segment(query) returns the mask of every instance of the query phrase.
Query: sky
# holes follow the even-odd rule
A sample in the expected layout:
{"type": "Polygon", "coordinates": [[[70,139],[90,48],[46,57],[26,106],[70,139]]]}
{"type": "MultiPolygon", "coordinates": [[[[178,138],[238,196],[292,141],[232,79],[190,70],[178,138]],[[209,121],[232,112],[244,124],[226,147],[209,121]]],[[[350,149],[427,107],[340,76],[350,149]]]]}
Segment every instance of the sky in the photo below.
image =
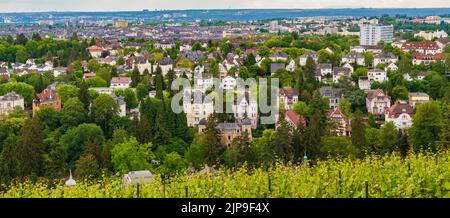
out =
{"type": "Polygon", "coordinates": [[[332,8],[359,8],[363,7],[368,8],[415,8],[450,7],[450,0],[0,0],[0,12],[20,12],[43,11],[140,11],[143,9],[147,9],[151,10],[158,9],[176,10],[180,9],[267,9],[271,8],[288,9],[332,8]]]}

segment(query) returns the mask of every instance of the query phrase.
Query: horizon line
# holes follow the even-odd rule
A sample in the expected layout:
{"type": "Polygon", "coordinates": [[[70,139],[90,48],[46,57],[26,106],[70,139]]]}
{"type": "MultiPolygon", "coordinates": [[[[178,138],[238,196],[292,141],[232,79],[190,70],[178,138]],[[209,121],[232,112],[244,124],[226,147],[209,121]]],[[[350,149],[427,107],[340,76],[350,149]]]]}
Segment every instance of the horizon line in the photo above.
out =
{"type": "Polygon", "coordinates": [[[311,8],[200,8],[178,9],[152,9],[144,8],[140,10],[91,10],[93,11],[87,10],[60,10],[38,11],[0,11],[0,14],[28,13],[78,13],[94,13],[117,12],[147,12],[170,11],[193,11],[216,10],[292,10],[322,10],[326,9],[335,10],[343,10],[348,9],[346,10],[365,9],[402,9],[406,10],[421,9],[450,9],[450,5],[445,7],[325,7],[321,8],[317,7],[311,8]]]}

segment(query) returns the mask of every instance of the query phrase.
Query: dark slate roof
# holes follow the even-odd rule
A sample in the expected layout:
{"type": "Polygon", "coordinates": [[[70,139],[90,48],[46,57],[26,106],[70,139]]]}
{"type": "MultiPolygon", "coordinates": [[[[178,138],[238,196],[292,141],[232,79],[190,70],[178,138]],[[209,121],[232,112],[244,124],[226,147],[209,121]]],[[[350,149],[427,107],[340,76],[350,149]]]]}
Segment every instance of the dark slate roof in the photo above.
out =
{"type": "Polygon", "coordinates": [[[330,98],[340,98],[341,96],[341,90],[336,88],[328,87],[323,87],[319,89],[320,94],[325,97],[330,98]]]}
{"type": "Polygon", "coordinates": [[[285,64],[283,63],[271,63],[270,67],[271,71],[271,73],[274,73],[278,70],[283,68],[283,69],[285,68],[285,64]]]}

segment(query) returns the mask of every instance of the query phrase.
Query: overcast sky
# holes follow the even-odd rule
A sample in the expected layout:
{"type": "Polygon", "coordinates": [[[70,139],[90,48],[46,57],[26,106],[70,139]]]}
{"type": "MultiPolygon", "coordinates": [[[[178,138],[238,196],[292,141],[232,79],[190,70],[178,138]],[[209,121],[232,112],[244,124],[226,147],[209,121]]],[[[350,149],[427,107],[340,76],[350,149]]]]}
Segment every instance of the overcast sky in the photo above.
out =
{"type": "Polygon", "coordinates": [[[157,9],[231,9],[254,8],[286,8],[290,9],[321,8],[354,8],[362,7],[385,8],[385,7],[394,8],[450,7],[450,0],[0,0],[0,12],[18,12],[41,11],[131,11],[129,10],[139,11],[143,9],[148,9],[152,10],[157,9]]]}

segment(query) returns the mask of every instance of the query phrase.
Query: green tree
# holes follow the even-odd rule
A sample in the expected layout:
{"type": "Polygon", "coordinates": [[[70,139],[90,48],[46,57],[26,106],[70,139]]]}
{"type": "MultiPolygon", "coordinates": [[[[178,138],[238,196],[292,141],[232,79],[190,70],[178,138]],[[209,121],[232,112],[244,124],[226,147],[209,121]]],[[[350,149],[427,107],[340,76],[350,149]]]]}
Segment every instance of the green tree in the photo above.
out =
{"type": "Polygon", "coordinates": [[[204,132],[205,136],[205,140],[203,145],[203,149],[206,165],[207,163],[210,167],[216,164],[218,160],[222,150],[222,146],[220,140],[220,133],[218,129],[216,127],[216,119],[215,115],[212,115],[208,118],[206,127],[204,132]]]}
{"type": "Polygon", "coordinates": [[[100,69],[101,65],[99,64],[97,60],[93,59],[91,59],[88,63],[87,68],[92,72],[96,72],[100,69]]]}
{"type": "Polygon", "coordinates": [[[49,105],[42,105],[36,113],[36,117],[45,129],[48,130],[52,131],[60,127],[60,114],[53,106],[49,105]]]}
{"type": "Polygon", "coordinates": [[[98,164],[98,162],[94,155],[87,153],[88,154],[83,154],[76,163],[76,170],[75,172],[77,177],[85,179],[94,179],[99,177],[100,173],[100,168],[98,164]]]}
{"type": "Polygon", "coordinates": [[[107,87],[108,85],[107,86],[107,81],[106,81],[100,77],[98,76],[97,76],[90,78],[86,79],[86,84],[90,87],[107,87]]]}
{"type": "Polygon", "coordinates": [[[141,143],[148,143],[152,141],[152,130],[151,125],[149,119],[145,116],[141,115],[140,118],[136,116],[133,117],[133,119],[132,123],[130,127],[130,131],[135,138],[141,143]]]}
{"type": "Polygon", "coordinates": [[[352,138],[352,143],[358,150],[362,152],[367,151],[367,147],[366,134],[365,130],[366,128],[365,124],[363,122],[363,114],[358,109],[354,114],[354,116],[351,122],[352,131],[352,135],[351,140],[352,138]]]}
{"type": "Polygon", "coordinates": [[[327,157],[327,156],[338,157],[354,157],[352,158],[358,157],[359,153],[359,151],[351,142],[348,138],[344,137],[339,137],[333,136],[335,137],[324,137],[323,140],[323,146],[321,149],[322,156],[327,157]]]}
{"type": "Polygon", "coordinates": [[[310,108],[305,102],[301,101],[294,103],[293,107],[295,112],[299,115],[306,117],[310,117],[311,113],[311,109],[310,108]]]}
{"type": "Polygon", "coordinates": [[[28,43],[28,38],[22,33],[18,34],[17,34],[15,42],[15,44],[24,45],[26,45],[27,41],[28,43]]]}
{"type": "Polygon", "coordinates": [[[108,128],[108,121],[112,119],[114,115],[117,115],[119,110],[117,102],[110,96],[105,94],[101,94],[94,100],[93,100],[91,108],[91,113],[92,121],[93,121],[100,126],[101,126],[104,131],[107,132],[108,128]]]}
{"type": "Polygon", "coordinates": [[[167,154],[162,162],[162,164],[159,168],[160,172],[164,174],[165,175],[173,175],[177,173],[182,171],[186,167],[185,160],[179,154],[175,152],[170,152],[172,153],[167,154]]]}
{"type": "Polygon", "coordinates": [[[343,114],[348,118],[352,117],[351,116],[352,108],[351,102],[344,98],[340,98],[340,107],[343,114]]]}
{"type": "Polygon", "coordinates": [[[78,94],[78,98],[83,104],[85,109],[88,110],[89,110],[91,99],[89,94],[88,85],[86,82],[82,81],[80,85],[80,88],[78,94]]]}
{"type": "Polygon", "coordinates": [[[90,142],[94,142],[103,143],[105,139],[103,132],[101,128],[94,124],[81,124],[74,128],[70,129],[61,137],[60,142],[67,154],[67,160],[70,166],[74,166],[75,160],[76,162],[84,151],[87,143],[90,142]]]}
{"type": "Polygon", "coordinates": [[[366,52],[365,54],[364,52],[364,57],[365,65],[366,67],[370,67],[373,66],[374,56],[375,55],[371,52],[366,52]]]}
{"type": "Polygon", "coordinates": [[[443,147],[448,148],[450,145],[450,105],[449,103],[445,103],[443,106],[443,126],[440,137],[440,141],[439,142],[443,147]]]}
{"type": "Polygon", "coordinates": [[[153,142],[153,143],[155,146],[166,145],[171,143],[171,134],[168,130],[167,127],[166,122],[162,113],[158,113],[156,117],[154,129],[153,142]]]}
{"type": "Polygon", "coordinates": [[[277,129],[277,133],[274,142],[274,147],[276,155],[282,160],[286,163],[287,162],[293,158],[292,136],[292,130],[286,120],[283,119],[277,129]]]}
{"type": "Polygon", "coordinates": [[[44,155],[45,153],[43,145],[43,138],[42,125],[36,118],[32,118],[27,120],[22,130],[15,149],[15,157],[18,165],[17,170],[17,174],[22,178],[30,176],[31,178],[35,178],[41,176],[44,171],[44,155]]]}
{"type": "Polygon", "coordinates": [[[87,121],[87,112],[83,104],[79,99],[75,97],[76,98],[70,98],[66,101],[64,106],[61,112],[61,119],[64,129],[69,129],[69,128],[78,126],[78,125],[87,121]]]}
{"type": "Polygon", "coordinates": [[[31,103],[34,97],[35,93],[34,87],[25,83],[19,82],[7,82],[9,83],[1,84],[0,85],[0,95],[4,95],[8,93],[13,91],[20,95],[24,97],[25,102],[30,103],[31,103]]]}
{"type": "Polygon", "coordinates": [[[151,150],[152,150],[152,143],[146,144],[139,144],[135,138],[131,138],[120,144],[115,145],[111,153],[111,159],[115,170],[119,172],[126,172],[136,170],[141,170],[150,169],[150,163],[155,157],[151,150]]]}
{"type": "Polygon", "coordinates": [[[395,125],[391,122],[386,122],[380,129],[379,135],[375,149],[380,154],[386,154],[391,152],[395,149],[399,142],[398,139],[398,131],[395,127],[395,125]]]}
{"type": "Polygon", "coordinates": [[[307,90],[311,91],[315,89],[317,85],[317,82],[315,76],[316,64],[314,60],[310,57],[308,57],[304,69],[304,73],[305,81],[307,86],[307,90]]]}
{"type": "Polygon", "coordinates": [[[158,99],[163,99],[164,80],[163,81],[162,71],[160,67],[158,66],[156,69],[155,74],[155,78],[156,96],[154,96],[158,99]]]}
{"type": "Polygon", "coordinates": [[[33,85],[35,90],[37,93],[41,93],[46,87],[46,84],[45,84],[43,76],[40,74],[39,74],[33,85]]]}
{"type": "Polygon", "coordinates": [[[391,96],[392,96],[393,101],[400,100],[407,100],[409,97],[409,93],[407,88],[403,86],[397,86],[393,88],[391,96]]]}
{"type": "Polygon", "coordinates": [[[319,153],[321,149],[322,145],[321,138],[323,134],[324,129],[323,131],[324,125],[322,119],[322,114],[319,110],[315,110],[315,111],[307,128],[306,133],[306,138],[305,142],[306,148],[305,148],[307,156],[308,154],[310,158],[316,157],[319,153]]]}
{"type": "Polygon", "coordinates": [[[56,88],[56,92],[60,98],[63,105],[64,105],[66,101],[70,98],[77,97],[79,92],[79,90],[76,86],[68,84],[58,84],[56,88]]]}
{"type": "Polygon", "coordinates": [[[410,131],[410,140],[415,150],[419,150],[432,149],[434,152],[436,149],[436,141],[439,140],[439,136],[441,133],[443,125],[443,121],[442,110],[436,102],[427,102],[429,103],[420,104],[416,109],[416,113],[413,117],[413,124],[410,131]]]}
{"type": "Polygon", "coordinates": [[[111,69],[110,71],[109,67],[100,67],[96,73],[97,76],[101,78],[105,81],[107,82],[107,86],[111,85],[110,84],[110,82],[112,78],[111,69]]]}
{"type": "Polygon", "coordinates": [[[134,88],[141,82],[141,79],[139,69],[136,67],[135,67],[132,72],[131,77],[132,82],[131,82],[130,86],[134,88]]]}
{"type": "Polygon", "coordinates": [[[255,54],[252,53],[248,54],[246,58],[245,58],[243,63],[245,67],[246,66],[249,67],[256,64],[256,60],[254,55],[255,54]]]}
{"type": "Polygon", "coordinates": [[[411,73],[411,68],[412,62],[410,58],[405,56],[403,57],[401,57],[400,61],[398,63],[398,68],[397,72],[402,75],[409,74],[411,73]]]}
{"type": "Polygon", "coordinates": [[[50,150],[49,157],[45,165],[45,169],[46,175],[50,178],[54,179],[58,179],[62,178],[67,175],[67,165],[66,161],[67,155],[63,147],[58,143],[50,150]]]}
{"type": "Polygon", "coordinates": [[[115,90],[115,94],[120,96],[124,97],[124,101],[126,102],[126,107],[132,109],[137,108],[139,103],[135,92],[133,89],[129,88],[125,89],[123,89],[115,90]]]}
{"type": "Polygon", "coordinates": [[[146,85],[141,82],[137,85],[136,90],[137,97],[139,101],[143,100],[144,98],[148,96],[149,92],[148,87],[146,85]]]}
{"type": "Polygon", "coordinates": [[[224,160],[227,165],[231,167],[232,166],[237,167],[246,162],[251,165],[254,162],[253,155],[251,148],[251,144],[248,132],[244,131],[238,136],[234,139],[233,140],[231,144],[222,155],[224,160]]]}
{"type": "Polygon", "coordinates": [[[37,41],[41,41],[42,39],[39,33],[33,33],[32,38],[32,40],[37,41]]]}
{"type": "Polygon", "coordinates": [[[206,143],[206,138],[204,134],[199,134],[195,136],[193,141],[188,150],[185,154],[185,158],[189,164],[190,165],[196,168],[201,168],[199,167],[203,166],[204,160],[205,158],[203,150],[203,144],[204,146],[207,142],[206,143]]]}
{"type": "Polygon", "coordinates": [[[275,155],[274,142],[277,134],[275,130],[271,129],[264,129],[262,137],[258,138],[255,138],[253,142],[252,143],[252,148],[254,155],[255,153],[256,162],[257,162],[259,166],[267,167],[272,165],[275,161],[276,159],[275,155]]]}

